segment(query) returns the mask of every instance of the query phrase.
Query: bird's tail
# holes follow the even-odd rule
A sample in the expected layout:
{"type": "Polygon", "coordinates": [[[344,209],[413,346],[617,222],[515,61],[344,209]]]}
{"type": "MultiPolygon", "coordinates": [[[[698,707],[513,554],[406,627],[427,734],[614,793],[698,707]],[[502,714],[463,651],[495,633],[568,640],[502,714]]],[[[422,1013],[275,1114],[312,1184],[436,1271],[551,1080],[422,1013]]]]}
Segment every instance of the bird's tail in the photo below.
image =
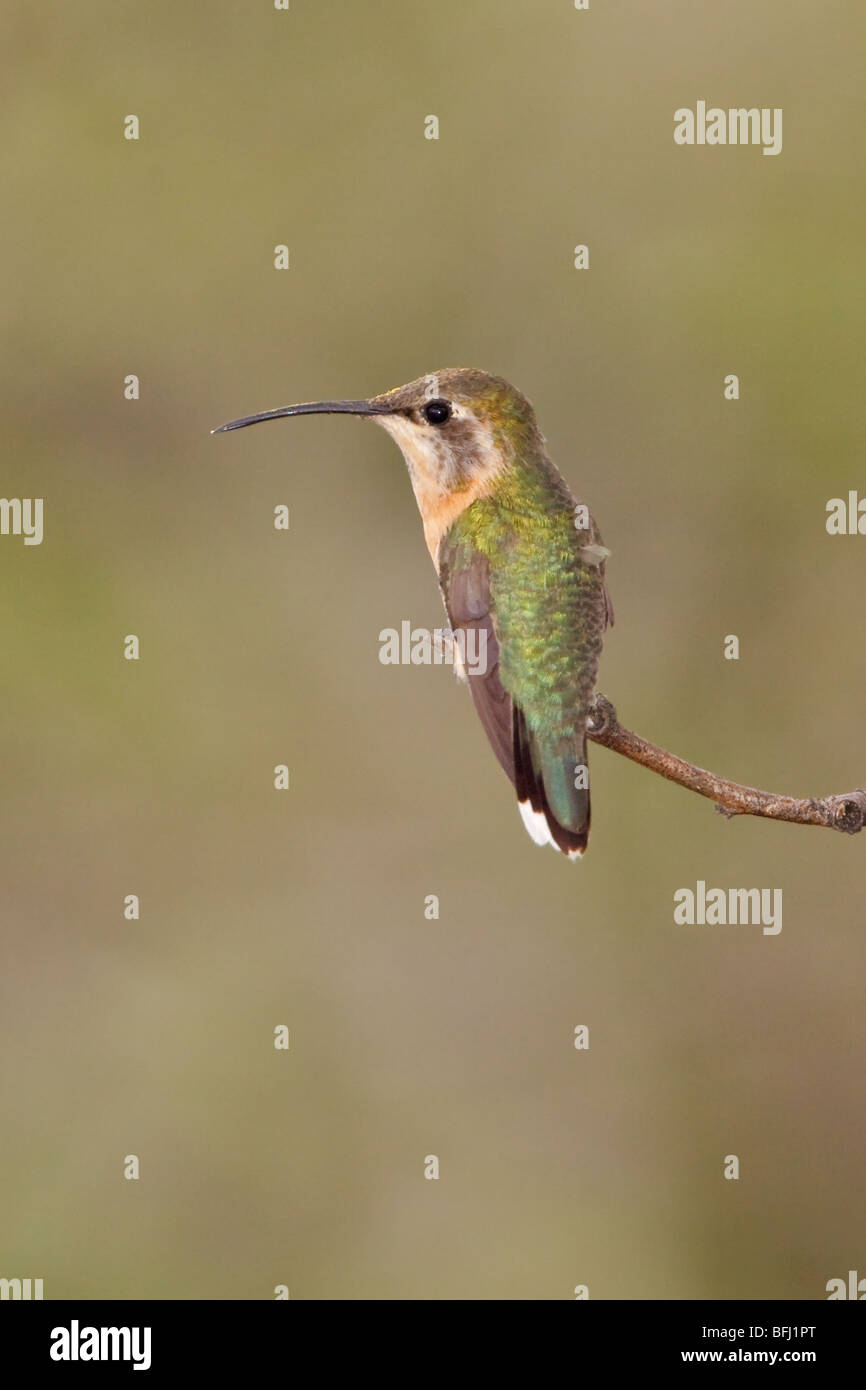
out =
{"type": "Polygon", "coordinates": [[[586,736],[582,729],[576,736],[547,739],[529,729],[523,712],[515,706],[513,724],[515,782],[521,814],[529,834],[537,844],[551,844],[574,860],[582,856],[587,846],[590,824],[590,797],[589,793],[586,736]]]}

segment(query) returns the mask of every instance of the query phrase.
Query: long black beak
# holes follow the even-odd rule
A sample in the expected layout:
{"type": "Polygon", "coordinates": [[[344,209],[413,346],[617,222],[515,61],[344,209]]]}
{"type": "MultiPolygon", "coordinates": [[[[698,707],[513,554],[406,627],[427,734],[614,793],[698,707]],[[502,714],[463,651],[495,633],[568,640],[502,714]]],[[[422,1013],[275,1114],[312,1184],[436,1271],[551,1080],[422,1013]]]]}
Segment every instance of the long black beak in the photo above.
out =
{"type": "Polygon", "coordinates": [[[360,416],[371,416],[390,413],[391,407],[385,404],[369,400],[359,401],[331,401],[296,404],[233,420],[211,431],[211,433],[225,432],[245,427],[257,423],[287,416],[342,413],[360,416]]]}

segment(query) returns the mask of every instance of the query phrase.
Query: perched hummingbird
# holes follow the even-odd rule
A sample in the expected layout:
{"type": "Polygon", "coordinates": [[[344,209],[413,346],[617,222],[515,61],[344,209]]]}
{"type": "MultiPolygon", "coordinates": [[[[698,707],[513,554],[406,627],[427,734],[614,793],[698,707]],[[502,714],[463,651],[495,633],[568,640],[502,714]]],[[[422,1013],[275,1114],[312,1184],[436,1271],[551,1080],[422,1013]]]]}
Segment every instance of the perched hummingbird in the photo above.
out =
{"type": "Polygon", "coordinates": [[[485,635],[485,669],[465,672],[478,714],[498,759],[514,785],[524,823],[535,844],[550,844],[576,860],[586,848],[590,823],[586,728],[605,627],[614,618],[604,579],[607,551],[587,507],[577,503],[548,454],[529,401],[506,380],[472,369],[450,367],[366,400],[301,403],[234,420],[212,432],[228,431],[279,417],[341,412],[375,420],[395,439],[405,458],[452,631],[485,635]]]}

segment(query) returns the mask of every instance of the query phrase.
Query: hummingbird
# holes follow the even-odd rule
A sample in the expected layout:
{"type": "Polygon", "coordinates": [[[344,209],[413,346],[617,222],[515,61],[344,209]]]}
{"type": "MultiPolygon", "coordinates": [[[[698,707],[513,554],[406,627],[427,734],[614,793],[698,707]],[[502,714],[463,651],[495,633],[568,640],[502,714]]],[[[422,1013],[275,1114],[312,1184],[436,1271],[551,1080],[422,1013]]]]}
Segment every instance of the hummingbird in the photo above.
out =
{"type": "Polygon", "coordinates": [[[426,545],[433,560],[452,634],[474,634],[475,649],[485,651],[485,662],[464,669],[477,712],[498,761],[514,785],[523,822],[536,845],[550,845],[576,861],[586,850],[590,825],[587,732],[604,632],[614,617],[604,577],[608,552],[587,506],[577,501],[549,456],[530,401],[506,380],[476,369],[448,367],[365,400],[324,401],[291,405],[230,421],[211,433],[229,431],[276,418],[316,414],[347,414],[372,420],[383,427],[402,450],[421,516],[426,545]]]}

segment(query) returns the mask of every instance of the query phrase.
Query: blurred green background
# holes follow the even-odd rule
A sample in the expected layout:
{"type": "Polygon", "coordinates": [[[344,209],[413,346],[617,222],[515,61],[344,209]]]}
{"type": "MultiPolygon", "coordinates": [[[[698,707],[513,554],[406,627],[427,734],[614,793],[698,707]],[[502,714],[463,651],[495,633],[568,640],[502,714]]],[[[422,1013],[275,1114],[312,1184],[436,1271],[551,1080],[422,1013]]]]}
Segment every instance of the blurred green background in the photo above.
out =
{"type": "Polygon", "coordinates": [[[2,1113],[0,1276],[43,1277],[46,1297],[267,1298],[284,1282],[295,1299],[558,1299],[585,1282],[592,1298],[823,1298],[827,1279],[866,1269],[863,986],[865,838],[735,819],[601,748],[593,751],[594,830],[587,860],[575,868],[531,844],[466,694],[446,667],[382,667],[377,633],[386,626],[442,624],[442,608],[402,459],[385,435],[355,420],[297,420],[212,439],[224,419],[301,399],[372,394],[447,364],[504,374],[533,400],[553,456],[603,529],[616,614],[599,681],[629,727],[724,775],[795,794],[842,792],[866,781],[866,538],[828,538],[824,507],[864,478],[864,7],[802,0],[602,4],[579,14],[568,0],[413,3],[174,3],[7,6],[3,28],[4,495],[45,497],[45,543],[0,537],[3,642],[2,1113]],[[674,146],[673,110],[699,101],[784,108],[784,151],[674,146]],[[784,930],[674,926],[673,892],[696,883],[784,889],[784,930]],[[291,767],[290,792],[272,790],[274,764],[291,767]],[[141,922],[123,920],[127,893],[141,895],[141,922]],[[125,634],[140,636],[141,661],[122,660],[125,634]],[[271,526],[276,504],[292,508],[288,535],[271,526]],[[575,244],[590,245],[590,271],[572,269],[575,244]],[[741,660],[721,659],[726,634],[740,636],[741,660]],[[273,1050],[278,1023],[291,1027],[291,1052],[273,1050]],[[141,1181],[123,1180],[126,1154],[140,1156],[141,1181]],[[740,1156],[740,1181],[722,1179],[727,1153],[740,1156]],[[141,400],[123,400],[126,374],[140,376],[141,400]],[[741,400],[722,399],[729,372],[740,375],[741,400]],[[290,271],[272,268],[277,243],[290,246],[290,271]],[[142,122],[138,143],[122,138],[128,113],[142,122]],[[590,1026],[589,1052],[571,1046],[579,1023],[590,1026]],[[423,1178],[428,1153],[439,1155],[440,1181],[423,1178]],[[440,920],[424,920],[424,896],[436,893],[440,920]],[[440,118],[439,142],[423,138],[427,114],[440,118]]]}

